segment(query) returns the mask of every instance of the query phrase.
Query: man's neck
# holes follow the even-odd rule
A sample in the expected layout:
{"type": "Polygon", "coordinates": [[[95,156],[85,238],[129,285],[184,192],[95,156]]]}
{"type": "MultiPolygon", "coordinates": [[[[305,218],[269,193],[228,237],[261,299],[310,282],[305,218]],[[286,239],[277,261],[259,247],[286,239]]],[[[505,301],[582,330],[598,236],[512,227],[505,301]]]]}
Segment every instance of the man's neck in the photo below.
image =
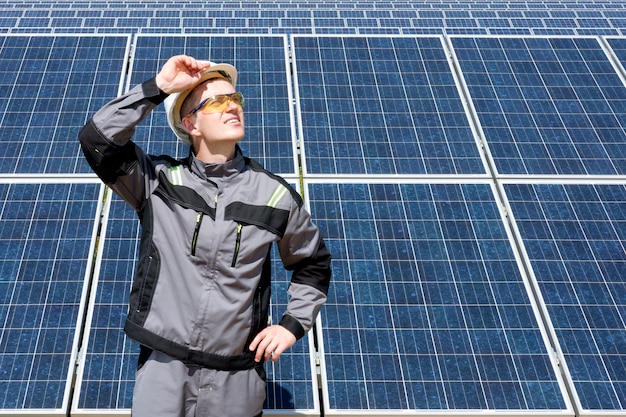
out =
{"type": "Polygon", "coordinates": [[[224,163],[234,158],[236,154],[236,145],[220,146],[215,146],[209,147],[201,145],[195,153],[196,158],[207,164],[219,164],[224,163]]]}

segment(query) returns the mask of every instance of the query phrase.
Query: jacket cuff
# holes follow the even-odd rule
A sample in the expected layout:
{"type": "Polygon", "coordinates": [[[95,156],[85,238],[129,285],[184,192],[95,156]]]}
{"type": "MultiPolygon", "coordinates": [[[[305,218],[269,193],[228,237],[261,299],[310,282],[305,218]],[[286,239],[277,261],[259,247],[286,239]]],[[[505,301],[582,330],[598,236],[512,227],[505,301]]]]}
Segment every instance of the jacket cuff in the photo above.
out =
{"type": "Polygon", "coordinates": [[[279,324],[284,327],[288,330],[293,333],[297,340],[301,339],[306,333],[304,329],[297,319],[293,318],[293,317],[288,315],[284,315],[281,320],[279,324]]]}
{"type": "Polygon", "coordinates": [[[156,83],[156,77],[154,77],[142,83],[141,85],[144,96],[150,101],[156,105],[160,104],[170,95],[160,90],[156,83]]]}

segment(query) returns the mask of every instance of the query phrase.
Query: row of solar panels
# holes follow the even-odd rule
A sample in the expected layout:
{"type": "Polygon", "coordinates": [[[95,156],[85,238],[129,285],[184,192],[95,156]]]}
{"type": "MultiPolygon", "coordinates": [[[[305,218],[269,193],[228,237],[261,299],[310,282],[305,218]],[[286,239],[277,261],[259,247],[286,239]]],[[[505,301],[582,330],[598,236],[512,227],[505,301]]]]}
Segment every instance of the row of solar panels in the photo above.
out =
{"type": "MultiPolygon", "coordinates": [[[[273,172],[296,175],[295,138],[302,140],[304,174],[449,175],[548,175],[624,175],[626,169],[624,64],[626,60],[626,38],[508,37],[337,37],[295,36],[291,38],[295,91],[288,73],[287,37],[281,36],[138,36],[133,47],[132,73],[127,82],[134,85],[152,76],[169,56],[184,52],[196,57],[235,63],[242,73],[239,86],[245,92],[250,129],[245,146],[273,172]]],[[[80,156],[76,135],[90,114],[118,93],[130,46],[127,36],[0,36],[1,84],[0,174],[74,174],[91,172],[80,156]]],[[[149,123],[154,128],[139,132],[139,140],[152,154],[188,152],[170,139],[163,112],[155,112],[149,123]]]]}
{"type": "MultiPolygon", "coordinates": [[[[198,4],[197,9],[202,10],[207,9],[222,10],[231,7],[243,10],[253,10],[257,9],[272,10],[278,9],[333,10],[337,9],[348,10],[366,10],[389,11],[418,10],[423,13],[438,15],[449,12],[472,10],[548,10],[566,14],[571,10],[586,10],[590,13],[606,10],[617,10],[624,9],[624,4],[602,0],[487,0],[432,0],[426,3],[418,3],[407,0],[398,0],[386,3],[381,3],[376,0],[348,0],[339,4],[329,0],[322,0],[312,3],[305,0],[277,0],[267,4],[261,0],[243,0],[232,2],[219,1],[215,2],[198,4]]],[[[5,1],[7,5],[17,9],[54,10],[60,9],[89,8],[96,10],[119,9],[165,9],[176,6],[191,7],[186,0],[140,0],[129,3],[123,0],[108,1],[102,0],[62,0],[58,2],[42,1],[35,3],[30,3],[26,0],[17,0],[9,3],[5,1]]]]}
{"type": "MultiPolygon", "coordinates": [[[[136,2],[119,7],[100,7],[72,2],[36,7],[31,3],[20,4],[15,2],[3,6],[7,9],[3,17],[20,18],[111,18],[124,17],[147,18],[182,18],[205,17],[228,18],[240,17],[245,18],[333,18],[360,19],[384,19],[531,19],[618,19],[626,14],[626,9],[616,4],[603,8],[590,9],[578,3],[569,7],[562,4],[560,9],[552,9],[545,7],[543,2],[539,4],[539,8],[516,1],[515,5],[525,5],[514,9],[509,5],[499,7],[493,3],[481,2],[471,7],[443,10],[433,10],[424,4],[412,3],[404,7],[374,8],[361,7],[357,9],[334,3],[329,8],[307,9],[291,4],[272,3],[273,7],[258,7],[241,8],[239,4],[206,3],[194,8],[187,2],[181,2],[177,8],[151,7],[145,3],[136,2]]],[[[110,2],[105,3],[110,6],[110,2]]]]}
{"type": "MultiPolygon", "coordinates": [[[[0,190],[2,197],[0,211],[0,321],[0,402],[4,413],[65,412],[71,406],[74,415],[126,410],[130,405],[136,348],[121,332],[137,249],[137,221],[134,213],[116,198],[103,199],[104,188],[90,174],[76,143],[76,133],[91,113],[124,89],[154,75],[168,57],[181,52],[235,64],[241,73],[238,87],[247,95],[245,151],[296,184],[301,167],[306,201],[334,256],[334,282],[314,340],[308,337],[269,370],[267,413],[292,413],[342,415],[480,412],[558,415],[624,413],[626,393],[625,267],[626,191],[624,186],[625,128],[624,38],[506,37],[140,36],[0,36],[0,190]],[[83,278],[90,275],[97,234],[100,238],[93,282],[83,278]],[[75,359],[79,359],[75,390],[71,391],[75,359]],[[319,355],[321,380],[316,379],[316,351],[319,355]]],[[[150,153],[186,156],[188,150],[174,140],[160,108],[136,132],[136,141],[150,153]]],[[[284,310],[288,278],[275,255],[273,318],[284,310]]]]}
{"type": "Polygon", "coordinates": [[[481,34],[588,35],[621,36],[626,18],[626,8],[619,2],[570,1],[552,2],[530,1],[455,1],[436,2],[317,2],[286,1],[272,2],[212,2],[201,4],[185,2],[165,2],[161,1],[135,2],[65,1],[36,3],[12,1],[0,6],[0,31],[17,33],[24,32],[60,30],[87,33],[103,31],[125,33],[131,32],[158,33],[165,31],[219,33],[245,32],[252,33],[315,33],[444,34],[481,34]]]}
{"type": "MultiPolygon", "coordinates": [[[[169,56],[181,53],[237,64],[242,74],[239,86],[248,98],[249,135],[245,146],[272,171],[295,175],[295,137],[302,139],[304,174],[449,175],[459,174],[534,175],[624,175],[626,168],[624,63],[626,59],[625,38],[439,37],[334,37],[294,36],[292,40],[295,92],[289,81],[286,36],[138,36],[134,47],[130,85],[151,77],[169,56]],[[295,112],[290,102],[295,94],[295,112]]],[[[130,46],[128,36],[1,36],[0,41],[0,84],[2,91],[0,142],[0,172],[7,174],[89,173],[89,168],[81,156],[75,138],[89,115],[117,93],[130,46]]],[[[170,135],[162,112],[155,112],[150,121],[153,130],[140,131],[138,140],[152,153],[186,154],[170,135]]]]}
{"type": "MultiPolygon", "coordinates": [[[[499,190],[486,181],[442,181],[362,182],[306,181],[308,203],[334,255],[334,281],[318,327],[319,359],[311,337],[300,342],[276,364],[268,365],[269,382],[266,414],[320,414],[315,362],[320,359],[324,415],[408,415],[435,412],[445,415],[464,413],[563,415],[624,415],[625,371],[624,336],[624,250],[626,186],[616,184],[503,181],[499,190]],[[513,229],[502,215],[499,193],[505,193],[513,229]],[[515,238],[524,244],[520,257],[515,238]]],[[[116,198],[107,209],[92,291],[84,277],[90,270],[103,186],[86,181],[22,181],[16,184],[5,180],[0,186],[2,210],[2,329],[0,362],[3,415],[65,414],[72,398],[72,416],[129,412],[137,348],[121,332],[138,247],[136,215],[116,198]],[[78,363],[76,389],[71,392],[75,359],[78,363]],[[79,335],[85,312],[87,331],[79,335]]],[[[285,309],[288,278],[275,255],[272,316],[279,317],[285,309]]]]}
{"type": "Polygon", "coordinates": [[[235,11],[229,17],[215,17],[213,13],[202,16],[195,15],[191,17],[180,18],[140,17],[126,16],[126,12],[115,12],[113,16],[101,17],[5,17],[0,20],[0,29],[9,29],[14,32],[44,28],[55,29],[82,29],[85,33],[98,32],[101,27],[124,29],[128,32],[130,28],[142,28],[142,32],[149,33],[155,29],[173,29],[189,31],[210,28],[209,33],[231,32],[241,28],[248,29],[252,34],[256,31],[279,33],[287,28],[305,30],[310,33],[331,28],[358,31],[362,33],[375,29],[382,29],[400,34],[409,31],[448,31],[472,34],[487,33],[495,31],[516,30],[518,34],[530,34],[538,31],[561,30],[564,34],[577,35],[621,35],[626,17],[596,18],[510,18],[506,17],[464,18],[380,18],[312,17],[308,16],[295,18],[283,17],[244,17],[235,11]]]}
{"type": "Polygon", "coordinates": [[[89,34],[100,33],[113,33],[126,34],[130,32],[153,33],[158,34],[166,32],[173,33],[195,34],[200,33],[207,35],[244,33],[257,34],[282,34],[301,33],[305,34],[386,35],[463,34],[472,35],[487,35],[586,36],[624,36],[624,18],[612,19],[424,19],[399,20],[395,19],[373,19],[363,23],[361,19],[327,18],[323,19],[295,18],[275,19],[261,18],[226,18],[200,17],[177,19],[143,18],[52,18],[23,18],[17,19],[0,17],[0,33],[29,34],[36,33],[65,32],[89,34]],[[101,29],[104,24],[106,30],[101,29]]]}

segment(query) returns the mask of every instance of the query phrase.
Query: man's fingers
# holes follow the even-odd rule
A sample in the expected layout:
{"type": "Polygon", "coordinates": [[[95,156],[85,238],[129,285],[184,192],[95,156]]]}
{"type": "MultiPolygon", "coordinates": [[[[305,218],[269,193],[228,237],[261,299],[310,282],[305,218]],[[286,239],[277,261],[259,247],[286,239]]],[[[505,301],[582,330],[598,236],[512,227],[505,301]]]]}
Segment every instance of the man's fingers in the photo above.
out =
{"type": "Polygon", "coordinates": [[[255,361],[260,362],[263,357],[264,353],[264,348],[262,345],[265,338],[265,333],[267,329],[265,329],[257,335],[250,344],[249,349],[250,351],[255,352],[255,361]]]}
{"type": "Polygon", "coordinates": [[[267,327],[254,338],[249,347],[250,351],[255,351],[255,361],[260,362],[261,360],[268,361],[271,357],[273,361],[278,360],[282,353],[296,342],[295,336],[288,330],[278,325],[267,327]]]}
{"type": "Polygon", "coordinates": [[[164,65],[156,77],[157,84],[159,88],[168,94],[181,91],[193,86],[202,75],[202,71],[210,66],[209,61],[199,61],[192,57],[184,55],[178,55],[170,58],[164,65]]]}
{"type": "Polygon", "coordinates": [[[271,359],[275,362],[279,358],[281,354],[284,349],[280,349],[279,343],[275,340],[267,344],[261,353],[265,362],[271,359]]]}

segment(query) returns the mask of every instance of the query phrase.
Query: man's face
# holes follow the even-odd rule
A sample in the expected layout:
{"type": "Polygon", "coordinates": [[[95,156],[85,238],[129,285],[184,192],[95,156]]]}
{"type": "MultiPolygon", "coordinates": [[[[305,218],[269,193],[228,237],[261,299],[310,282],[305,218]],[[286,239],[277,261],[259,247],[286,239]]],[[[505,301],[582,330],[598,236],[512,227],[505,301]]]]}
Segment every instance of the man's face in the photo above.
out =
{"type": "MultiPolygon", "coordinates": [[[[242,107],[231,100],[223,111],[211,111],[207,112],[206,108],[198,110],[193,116],[183,118],[183,122],[194,142],[200,140],[210,145],[226,145],[230,143],[234,146],[238,141],[242,140],[245,134],[244,129],[244,119],[242,107]]],[[[225,79],[213,79],[197,87],[192,93],[192,103],[194,107],[207,98],[219,95],[234,93],[235,91],[234,87],[225,79]]]]}

